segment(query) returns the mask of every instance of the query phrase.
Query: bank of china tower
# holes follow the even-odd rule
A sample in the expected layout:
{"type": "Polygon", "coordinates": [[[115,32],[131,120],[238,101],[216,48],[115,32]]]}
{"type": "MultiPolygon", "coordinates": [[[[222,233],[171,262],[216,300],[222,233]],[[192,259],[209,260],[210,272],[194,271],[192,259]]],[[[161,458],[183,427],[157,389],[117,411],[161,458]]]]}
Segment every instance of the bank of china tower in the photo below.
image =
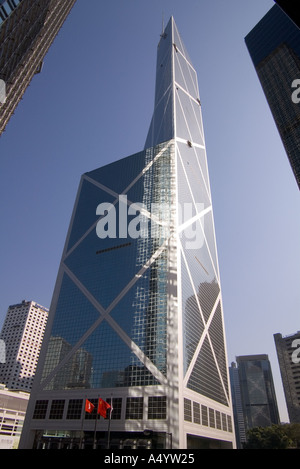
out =
{"type": "Polygon", "coordinates": [[[82,175],[55,287],[46,334],[21,440],[21,447],[35,448],[107,448],[230,448],[235,446],[220,285],[211,196],[200,103],[196,74],[174,21],[172,17],[162,33],[158,46],[155,106],[144,151],[82,175]],[[96,419],[97,412],[85,412],[86,399],[97,407],[99,397],[111,404],[113,409],[105,418],[96,419]]]}

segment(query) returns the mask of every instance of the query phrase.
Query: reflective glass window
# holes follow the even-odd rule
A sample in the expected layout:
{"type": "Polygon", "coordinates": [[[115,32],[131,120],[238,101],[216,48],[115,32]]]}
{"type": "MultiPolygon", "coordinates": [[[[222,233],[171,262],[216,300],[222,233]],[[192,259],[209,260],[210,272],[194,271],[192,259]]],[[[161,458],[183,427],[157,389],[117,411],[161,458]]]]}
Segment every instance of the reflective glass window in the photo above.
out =
{"type": "Polygon", "coordinates": [[[71,399],[68,404],[67,417],[65,418],[70,419],[80,419],[82,410],[83,400],[81,399],[71,399]]]}
{"type": "Polygon", "coordinates": [[[64,408],[65,404],[65,400],[53,400],[51,404],[49,419],[62,419],[63,417],[64,408]]]}
{"type": "Polygon", "coordinates": [[[148,419],[166,419],[167,413],[166,405],[167,401],[167,400],[166,396],[150,396],[148,400],[148,419]]]}
{"type": "Polygon", "coordinates": [[[33,415],[33,419],[45,419],[48,406],[48,400],[37,400],[36,403],[33,415]]]}
{"type": "Polygon", "coordinates": [[[142,419],[143,417],[143,397],[128,397],[126,403],[126,419],[142,419]]]}

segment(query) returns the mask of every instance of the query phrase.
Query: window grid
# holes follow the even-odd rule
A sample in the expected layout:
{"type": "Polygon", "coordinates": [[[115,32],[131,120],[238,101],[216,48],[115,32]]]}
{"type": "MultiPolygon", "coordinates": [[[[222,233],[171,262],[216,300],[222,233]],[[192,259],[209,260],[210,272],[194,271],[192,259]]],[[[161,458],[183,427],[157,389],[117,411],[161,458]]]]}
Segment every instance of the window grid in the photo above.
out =
{"type": "Polygon", "coordinates": [[[122,405],[122,398],[116,398],[110,399],[112,398],[107,398],[106,401],[107,402],[111,405],[112,405],[111,419],[113,420],[117,420],[121,419],[122,405]]]}
{"type": "Polygon", "coordinates": [[[201,407],[202,419],[202,423],[204,426],[208,426],[208,411],[207,407],[202,405],[201,407]]]}
{"type": "Polygon", "coordinates": [[[50,412],[49,419],[57,419],[55,420],[61,419],[63,418],[63,414],[64,410],[65,400],[53,400],[51,406],[50,412]]]}
{"type": "Polygon", "coordinates": [[[184,420],[187,421],[191,422],[192,420],[192,409],[191,400],[184,398],[184,420]]]}
{"type": "Polygon", "coordinates": [[[209,423],[210,427],[215,428],[216,424],[215,423],[215,413],[214,409],[210,408],[209,409],[209,423]]]}
{"type": "Polygon", "coordinates": [[[167,403],[166,396],[150,396],[148,400],[148,419],[166,419],[167,415],[166,404],[167,403]]]}
{"type": "Polygon", "coordinates": [[[200,414],[200,404],[196,402],[193,402],[193,413],[194,423],[199,424],[201,423],[200,414]]]}
{"type": "Polygon", "coordinates": [[[47,410],[48,406],[48,400],[37,400],[36,403],[34,412],[33,417],[33,419],[45,419],[46,417],[47,410]]]}
{"type": "Polygon", "coordinates": [[[81,399],[71,399],[68,404],[67,419],[79,419],[81,418],[82,406],[83,400],[81,399]]]}
{"type": "Polygon", "coordinates": [[[126,407],[126,419],[143,419],[143,397],[129,397],[127,398],[126,407]]]}

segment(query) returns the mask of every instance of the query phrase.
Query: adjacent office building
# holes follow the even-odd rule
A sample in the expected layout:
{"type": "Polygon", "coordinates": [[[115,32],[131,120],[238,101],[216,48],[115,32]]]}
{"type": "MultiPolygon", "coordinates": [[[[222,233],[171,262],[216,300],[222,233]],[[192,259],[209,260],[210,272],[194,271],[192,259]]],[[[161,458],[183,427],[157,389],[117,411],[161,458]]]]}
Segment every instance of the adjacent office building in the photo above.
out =
{"type": "Polygon", "coordinates": [[[159,40],[157,56],[157,72],[154,111],[144,150],[108,165],[82,175],[61,262],[34,387],[32,391],[21,441],[21,448],[58,447],[83,447],[106,448],[107,444],[108,421],[85,412],[85,399],[96,404],[99,397],[112,403],[109,446],[113,448],[136,447],[159,448],[233,448],[235,442],[223,318],[222,301],[211,197],[197,76],[172,17],[159,40]]]}
{"type": "Polygon", "coordinates": [[[283,386],[285,395],[290,423],[300,423],[300,330],[297,333],[283,337],[281,333],[274,334],[274,338],[277,352],[283,386]]]}
{"type": "Polygon", "coordinates": [[[239,383],[242,400],[243,411],[245,427],[246,431],[251,428],[260,426],[262,427],[269,426],[280,423],[278,408],[270,362],[267,355],[251,355],[247,356],[240,356],[236,357],[238,367],[239,379],[239,383]]]}
{"type": "Polygon", "coordinates": [[[300,31],[296,14],[295,2],[289,1],[288,11],[291,17],[278,5],[274,5],[245,38],[246,44],[248,49],[280,135],[298,185],[300,189],[300,31]],[[291,5],[295,6],[291,12],[291,5]],[[295,18],[295,22],[290,18],[295,18]]]}
{"type": "Polygon", "coordinates": [[[44,57],[77,0],[0,0],[0,107],[0,136],[3,131],[35,74],[41,72],[44,57]]]}
{"type": "Polygon", "coordinates": [[[5,385],[10,390],[20,390],[30,392],[35,374],[43,338],[48,317],[48,309],[32,301],[25,301],[24,299],[21,303],[9,306],[5,320],[0,335],[0,339],[5,348],[5,354],[1,353],[2,357],[0,364],[0,383],[5,385]]]}
{"type": "Polygon", "coordinates": [[[0,450],[5,449],[17,449],[18,447],[20,437],[22,430],[30,393],[22,391],[14,391],[7,389],[4,385],[0,383],[0,450]]]}

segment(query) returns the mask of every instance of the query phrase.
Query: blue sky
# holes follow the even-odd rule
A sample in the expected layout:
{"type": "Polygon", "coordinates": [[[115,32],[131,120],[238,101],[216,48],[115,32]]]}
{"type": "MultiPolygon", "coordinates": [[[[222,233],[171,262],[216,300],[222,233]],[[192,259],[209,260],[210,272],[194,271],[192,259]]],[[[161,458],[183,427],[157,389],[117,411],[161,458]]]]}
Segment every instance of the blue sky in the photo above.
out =
{"type": "Polygon", "coordinates": [[[78,0],[46,57],[42,73],[35,77],[0,140],[0,198],[1,234],[0,253],[1,265],[0,326],[4,319],[8,306],[24,299],[33,300],[49,308],[65,239],[81,174],[139,151],[143,149],[153,110],[157,45],[162,26],[162,17],[165,22],[173,15],[198,75],[211,184],[220,267],[229,363],[238,355],[265,353],[270,356],[282,421],[287,419],[273,337],[274,333],[290,334],[299,330],[300,208],[299,192],[279,136],[244,42],[244,37],[274,4],[272,0],[153,0],[111,0],[107,2],[78,0]]]}

